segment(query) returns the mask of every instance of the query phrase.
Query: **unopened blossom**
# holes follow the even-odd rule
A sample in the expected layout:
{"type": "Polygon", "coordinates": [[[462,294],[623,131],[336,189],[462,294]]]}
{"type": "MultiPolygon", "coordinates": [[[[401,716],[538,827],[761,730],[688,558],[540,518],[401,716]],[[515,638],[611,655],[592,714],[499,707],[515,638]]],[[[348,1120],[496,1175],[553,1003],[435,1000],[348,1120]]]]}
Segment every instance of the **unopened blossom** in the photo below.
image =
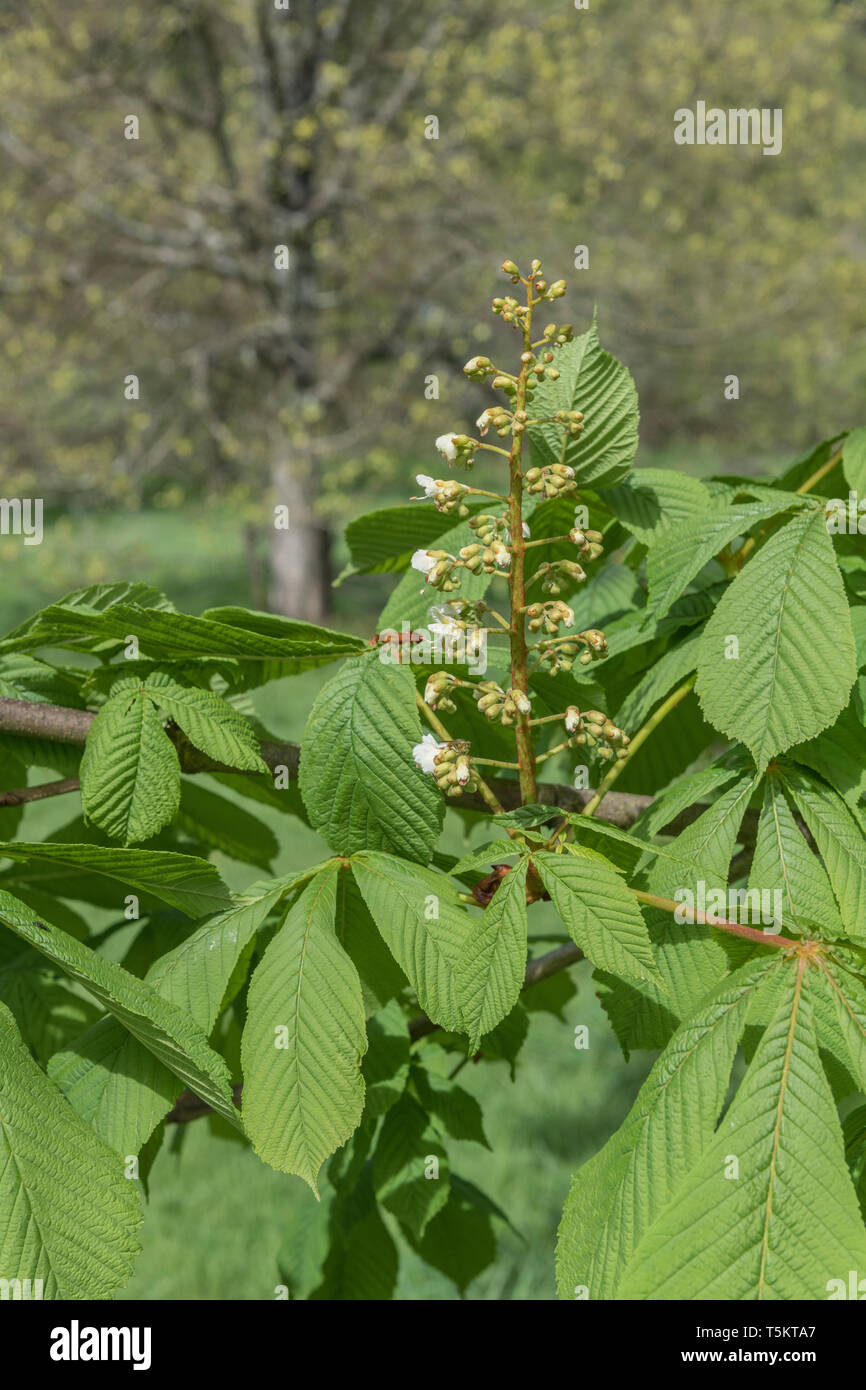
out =
{"type": "Polygon", "coordinates": [[[511,559],[509,549],[501,542],[494,542],[491,548],[494,558],[495,564],[502,569],[509,569],[511,559]]]}
{"type": "Polygon", "coordinates": [[[435,773],[435,759],[439,752],[445,745],[437,740],[433,734],[425,734],[421,743],[414,746],[412,750],[413,759],[422,772],[430,774],[435,773]]]}
{"type": "Polygon", "coordinates": [[[490,411],[485,409],[481,414],[476,421],[476,428],[483,437],[486,434],[491,422],[490,419],[490,411]]]}
{"type": "Polygon", "coordinates": [[[569,734],[577,733],[581,726],[581,719],[580,712],[577,707],[572,705],[566,709],[564,722],[566,730],[569,734]]]}

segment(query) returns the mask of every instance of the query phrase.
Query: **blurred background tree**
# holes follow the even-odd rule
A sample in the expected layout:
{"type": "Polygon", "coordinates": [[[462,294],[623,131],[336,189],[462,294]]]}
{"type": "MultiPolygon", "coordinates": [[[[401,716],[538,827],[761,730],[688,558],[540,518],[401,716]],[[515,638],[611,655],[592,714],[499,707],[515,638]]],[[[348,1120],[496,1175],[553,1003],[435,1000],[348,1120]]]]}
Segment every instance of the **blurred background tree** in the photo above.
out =
{"type": "Polygon", "coordinates": [[[3,18],[0,328],[5,362],[0,385],[0,464],[5,495],[39,495],[58,512],[215,504],[245,536],[253,601],[316,620],[330,608],[331,531],[380,492],[408,491],[408,467],[438,473],[432,437],[475,417],[482,397],[453,373],[472,351],[492,351],[499,329],[478,319],[503,257],[542,255],[551,273],[570,280],[573,322],[583,325],[597,302],[603,339],[635,372],[641,399],[643,451],[664,448],[685,468],[749,468],[858,421],[864,395],[866,139],[866,23],[857,4],[789,0],[782,20],[776,0],[658,0],[649,12],[634,0],[532,6],[521,0],[294,0],[286,10],[275,0],[156,0],[142,8],[89,0],[60,8],[43,0],[7,0],[3,18]],[[783,150],[675,145],[673,112],[700,99],[717,106],[783,108],[783,150]],[[291,529],[274,529],[273,508],[288,505],[291,529]],[[739,376],[740,400],[725,400],[724,379],[739,376]]]}

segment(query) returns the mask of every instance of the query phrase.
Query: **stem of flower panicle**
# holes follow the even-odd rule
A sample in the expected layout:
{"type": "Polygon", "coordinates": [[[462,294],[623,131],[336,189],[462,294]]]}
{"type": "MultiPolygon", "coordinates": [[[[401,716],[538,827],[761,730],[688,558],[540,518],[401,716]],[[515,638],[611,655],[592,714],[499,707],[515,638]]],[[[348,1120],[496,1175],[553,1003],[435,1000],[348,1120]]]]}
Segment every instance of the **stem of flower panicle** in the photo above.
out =
{"type": "MultiPolygon", "coordinates": [[[[527,662],[528,656],[523,609],[526,605],[525,576],[525,542],[523,534],[522,500],[523,492],[522,460],[525,432],[521,429],[514,432],[509,457],[510,484],[509,507],[509,524],[511,548],[511,596],[510,625],[511,679],[513,690],[528,694],[527,662]]],[[[528,712],[518,712],[515,733],[521,795],[524,804],[534,803],[537,798],[534,745],[528,712]]],[[[534,275],[524,281],[527,289],[527,310],[524,329],[524,357],[517,383],[514,413],[525,411],[527,378],[531,362],[531,321],[534,304],[532,286],[534,275]]]]}

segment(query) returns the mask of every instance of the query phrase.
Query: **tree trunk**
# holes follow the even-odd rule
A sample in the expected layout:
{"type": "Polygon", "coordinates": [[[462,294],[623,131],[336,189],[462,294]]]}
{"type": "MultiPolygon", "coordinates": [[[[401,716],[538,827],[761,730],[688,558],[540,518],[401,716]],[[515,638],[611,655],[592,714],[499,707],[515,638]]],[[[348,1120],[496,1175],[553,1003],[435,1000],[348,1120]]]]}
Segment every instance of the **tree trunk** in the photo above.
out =
{"type": "Polygon", "coordinates": [[[313,514],[311,491],[298,466],[284,459],[274,465],[272,472],[272,488],[275,504],[289,507],[289,529],[273,529],[270,547],[270,582],[268,599],[270,611],[321,624],[328,619],[331,598],[330,534],[326,525],[313,514]]]}

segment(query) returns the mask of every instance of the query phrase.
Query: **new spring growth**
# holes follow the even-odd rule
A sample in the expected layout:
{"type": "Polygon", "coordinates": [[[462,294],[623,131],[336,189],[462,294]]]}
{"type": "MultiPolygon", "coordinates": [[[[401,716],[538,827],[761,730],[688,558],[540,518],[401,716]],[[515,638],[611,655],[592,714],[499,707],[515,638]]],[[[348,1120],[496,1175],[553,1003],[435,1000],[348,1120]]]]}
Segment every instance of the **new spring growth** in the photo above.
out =
{"type": "Polygon", "coordinates": [[[463,518],[472,537],[453,554],[443,549],[416,550],[411,566],[425,575],[427,584],[447,594],[460,587],[460,572],[506,579],[511,603],[504,617],[498,606],[451,599],[431,610],[431,631],[450,635],[456,629],[500,632],[509,644],[510,682],[468,680],[441,669],[429,676],[423,698],[427,711],[446,743],[429,735],[415,748],[416,761],[450,797],[479,786],[489,805],[491,792],[473,771],[468,742],[449,738],[431,711],[459,714],[458,690],[468,689],[486,720],[514,727],[521,793],[525,801],[536,799],[534,727],[563,717],[569,744],[594,749],[602,761],[626,756],[629,737],[600,712],[570,706],[564,715],[531,719],[530,683],[532,672],[545,665],[552,674],[603,659],[609,654],[604,632],[593,627],[574,634],[575,610],[563,599],[588,578],[584,566],[603,555],[603,533],[575,526],[567,535],[532,538],[523,514],[528,497],[540,502],[576,493],[578,483],[573,463],[586,420],[564,393],[557,356],[574,337],[572,325],[549,322],[540,332],[532,317],[541,303],[557,301],[565,292],[564,280],[547,281],[537,258],[525,277],[511,258],[502,265],[516,291],[493,299],[492,311],[521,335],[514,371],[479,353],[463,366],[464,376],[505,398],[483,409],[476,422],[477,439],[455,430],[439,436],[435,445],[450,466],[471,466],[480,450],[508,458],[507,496],[420,474],[417,482],[439,511],[463,518]],[[529,453],[535,425],[553,426],[561,437],[561,461],[533,466],[529,453]],[[576,548],[574,558],[557,558],[527,566],[528,547],[561,544],[569,539],[576,548]],[[503,511],[469,514],[468,501],[474,495],[502,500],[503,511]],[[537,581],[547,599],[529,602],[526,589],[537,581]],[[490,432],[511,442],[503,448],[483,442],[490,432]],[[536,645],[527,640],[527,634],[540,636],[536,645]]]}

